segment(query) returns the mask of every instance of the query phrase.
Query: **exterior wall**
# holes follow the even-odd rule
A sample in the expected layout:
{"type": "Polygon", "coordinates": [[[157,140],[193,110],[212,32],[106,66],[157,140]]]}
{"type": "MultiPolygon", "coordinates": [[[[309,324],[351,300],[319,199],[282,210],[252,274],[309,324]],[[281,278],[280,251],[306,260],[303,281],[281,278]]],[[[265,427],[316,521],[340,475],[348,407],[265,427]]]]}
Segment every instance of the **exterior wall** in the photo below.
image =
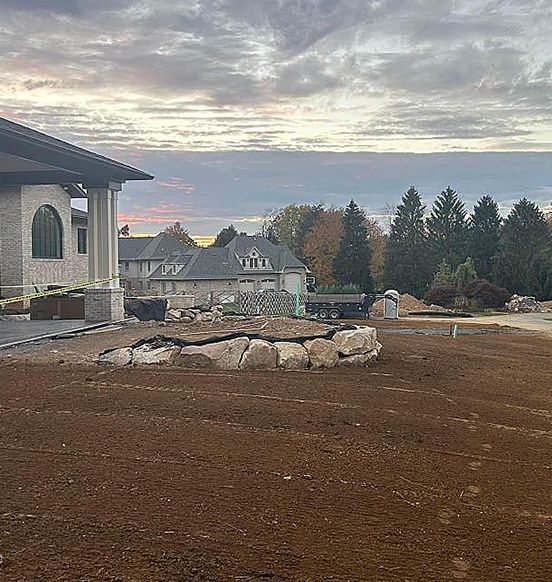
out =
{"type": "Polygon", "coordinates": [[[145,295],[151,295],[155,290],[155,282],[149,279],[150,275],[163,263],[163,260],[155,259],[150,260],[119,260],[119,266],[120,282],[121,286],[125,288],[127,295],[132,295],[136,296],[145,295]],[[142,265],[142,270],[140,270],[140,262],[142,265]],[[128,263],[128,268],[125,267],[128,263]]]}
{"type": "MultiPolygon", "coordinates": [[[[23,229],[22,216],[21,187],[0,187],[0,286],[20,285],[25,284],[23,261],[23,240],[22,233],[23,229]]],[[[6,297],[15,297],[21,295],[22,288],[5,288],[0,288],[0,296],[6,297]]]]}
{"type": "Polygon", "coordinates": [[[163,295],[173,293],[187,293],[198,296],[204,296],[211,292],[242,291],[259,291],[263,289],[273,289],[277,291],[285,290],[295,294],[298,282],[302,293],[306,292],[306,273],[304,269],[300,271],[291,269],[282,274],[272,274],[260,272],[248,273],[232,280],[200,280],[178,281],[164,280],[166,281],[149,280],[150,285],[147,291],[141,294],[150,294],[163,295]]]}
{"type": "Polygon", "coordinates": [[[71,218],[70,196],[61,186],[53,185],[46,186],[22,186],[22,211],[23,223],[26,227],[23,236],[23,251],[25,280],[30,284],[44,284],[51,283],[70,284],[88,280],[88,268],[87,255],[77,255],[76,230],[73,234],[71,218]],[[61,219],[63,227],[63,259],[38,259],[32,258],[32,222],[37,209],[44,204],[48,204],[55,208],[61,219]]]}
{"type": "Polygon", "coordinates": [[[296,293],[298,284],[301,293],[306,292],[306,271],[303,269],[291,269],[285,271],[282,277],[282,285],[281,289],[285,289],[291,293],[296,293]]]}
{"type": "MultiPolygon", "coordinates": [[[[4,188],[0,189],[0,285],[38,285],[51,283],[68,284],[77,283],[88,280],[88,266],[87,255],[77,254],[77,223],[84,227],[85,221],[76,221],[73,226],[71,216],[70,195],[59,185],[49,186],[28,186],[4,188]],[[36,211],[42,204],[48,204],[55,208],[61,219],[63,228],[62,259],[32,259],[32,223],[36,211]]],[[[4,296],[16,296],[29,291],[28,286],[1,290],[4,296]]]]}
{"type": "Polygon", "coordinates": [[[239,289],[237,280],[218,280],[174,281],[156,281],[151,281],[151,292],[160,295],[175,293],[185,293],[196,296],[204,296],[211,292],[227,292],[238,291],[239,289]]]}

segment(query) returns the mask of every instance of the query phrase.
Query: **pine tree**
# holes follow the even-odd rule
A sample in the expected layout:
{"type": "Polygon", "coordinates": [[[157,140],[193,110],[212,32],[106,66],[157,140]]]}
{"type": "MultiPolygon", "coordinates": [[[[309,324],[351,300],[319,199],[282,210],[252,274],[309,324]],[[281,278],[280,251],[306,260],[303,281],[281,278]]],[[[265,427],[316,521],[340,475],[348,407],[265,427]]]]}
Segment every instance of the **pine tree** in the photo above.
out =
{"type": "Polygon", "coordinates": [[[224,228],[219,232],[212,245],[214,247],[223,247],[233,240],[238,234],[238,232],[232,223],[229,226],[224,228]]]}
{"type": "Polygon", "coordinates": [[[453,270],[466,259],[467,253],[468,231],[465,206],[453,189],[449,186],[437,197],[427,221],[428,236],[433,256],[434,264],[438,263],[445,258],[453,270]]]}
{"type": "Polygon", "coordinates": [[[342,285],[351,284],[356,284],[365,292],[373,291],[373,284],[370,267],[372,253],[368,241],[365,223],[366,217],[357,204],[352,199],[345,210],[342,220],[342,235],[339,250],[333,264],[333,275],[336,281],[342,285]]]}
{"type": "Polygon", "coordinates": [[[499,206],[491,196],[486,195],[481,197],[475,206],[472,214],[469,219],[469,242],[468,246],[470,255],[473,259],[476,270],[480,277],[491,281],[492,275],[493,261],[499,251],[499,246],[502,220],[499,214],[499,206]]]}
{"type": "Polygon", "coordinates": [[[539,279],[545,279],[540,272],[542,268],[542,257],[546,253],[550,243],[550,234],[544,213],[532,202],[524,198],[515,204],[503,225],[500,243],[500,252],[495,262],[494,276],[498,283],[507,288],[510,292],[525,295],[542,295],[539,291],[539,279]]]}
{"type": "Polygon", "coordinates": [[[437,267],[432,283],[432,287],[443,285],[450,285],[454,284],[455,280],[454,274],[449,264],[446,259],[443,259],[437,267]]]}
{"type": "Polygon", "coordinates": [[[385,286],[389,288],[395,288],[404,293],[409,293],[421,298],[426,292],[432,276],[432,266],[428,254],[428,243],[424,220],[425,207],[422,202],[419,194],[413,186],[403,195],[400,205],[396,209],[396,213],[391,225],[385,251],[384,268],[384,276],[385,286]]]}

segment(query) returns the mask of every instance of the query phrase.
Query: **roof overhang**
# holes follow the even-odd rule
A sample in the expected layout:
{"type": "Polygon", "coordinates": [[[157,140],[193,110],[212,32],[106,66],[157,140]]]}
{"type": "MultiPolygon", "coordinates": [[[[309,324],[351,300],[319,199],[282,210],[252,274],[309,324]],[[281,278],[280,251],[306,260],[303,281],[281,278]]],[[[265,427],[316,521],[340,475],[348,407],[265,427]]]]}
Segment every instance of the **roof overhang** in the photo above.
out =
{"type": "Polygon", "coordinates": [[[133,167],[95,153],[0,117],[0,185],[67,184],[81,184],[86,188],[101,188],[113,183],[121,183],[133,180],[151,180],[154,176],[133,167]]]}

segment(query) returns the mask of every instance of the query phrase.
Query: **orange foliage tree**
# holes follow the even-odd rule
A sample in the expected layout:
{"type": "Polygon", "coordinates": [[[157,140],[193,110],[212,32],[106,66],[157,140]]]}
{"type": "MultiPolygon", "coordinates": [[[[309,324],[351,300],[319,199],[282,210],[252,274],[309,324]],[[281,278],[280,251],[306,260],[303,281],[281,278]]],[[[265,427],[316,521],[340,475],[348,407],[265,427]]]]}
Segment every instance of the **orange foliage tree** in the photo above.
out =
{"type": "Polygon", "coordinates": [[[375,219],[368,217],[365,222],[368,235],[368,240],[372,251],[371,264],[371,270],[375,288],[383,291],[381,287],[383,283],[383,271],[385,251],[386,239],[387,238],[384,230],[380,224],[375,219]]]}
{"type": "Polygon", "coordinates": [[[314,226],[306,236],[304,246],[304,252],[305,258],[316,278],[317,285],[330,285],[336,283],[332,273],[332,266],[339,249],[342,232],[342,211],[331,209],[323,212],[314,226]]]}

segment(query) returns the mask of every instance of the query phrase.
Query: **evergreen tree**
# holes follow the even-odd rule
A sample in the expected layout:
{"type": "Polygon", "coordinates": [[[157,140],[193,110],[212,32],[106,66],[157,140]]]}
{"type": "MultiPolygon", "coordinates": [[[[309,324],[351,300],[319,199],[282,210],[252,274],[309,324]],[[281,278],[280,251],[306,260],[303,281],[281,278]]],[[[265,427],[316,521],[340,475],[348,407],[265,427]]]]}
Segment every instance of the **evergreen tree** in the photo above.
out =
{"type": "Polygon", "coordinates": [[[401,293],[409,293],[421,298],[425,293],[431,280],[432,272],[432,266],[428,254],[428,243],[424,220],[425,207],[422,202],[419,194],[413,186],[403,196],[400,204],[396,209],[395,216],[391,224],[385,251],[384,268],[385,287],[398,289],[401,293]]]}
{"type": "Polygon", "coordinates": [[[370,266],[372,253],[368,241],[368,235],[365,223],[366,217],[357,204],[352,199],[345,210],[342,220],[342,235],[339,250],[333,263],[333,275],[336,281],[342,285],[351,284],[356,284],[365,292],[373,291],[373,284],[370,266]]]}
{"type": "Polygon", "coordinates": [[[443,285],[450,285],[454,284],[455,280],[454,274],[448,262],[444,258],[437,267],[432,283],[432,287],[443,285]]]}
{"type": "Polygon", "coordinates": [[[469,219],[469,242],[468,246],[470,255],[473,259],[476,270],[480,277],[485,279],[490,280],[492,276],[493,261],[499,250],[499,246],[502,220],[499,214],[499,209],[497,204],[491,196],[486,195],[481,197],[475,206],[472,214],[469,219]]]}
{"type": "Polygon", "coordinates": [[[465,262],[459,265],[454,275],[454,281],[457,287],[459,293],[463,293],[463,292],[467,285],[478,278],[477,272],[473,261],[471,257],[468,257],[465,262]]]}
{"type": "Polygon", "coordinates": [[[437,197],[427,221],[428,236],[435,265],[445,258],[453,270],[466,259],[467,254],[468,230],[465,207],[455,191],[450,186],[437,197]]]}
{"type": "Polygon", "coordinates": [[[219,232],[212,245],[214,247],[223,247],[233,240],[238,234],[238,232],[232,223],[229,226],[224,228],[219,232]]]}
{"type": "Polygon", "coordinates": [[[532,202],[524,198],[515,204],[503,225],[500,243],[500,251],[495,263],[494,276],[497,281],[511,292],[526,295],[543,295],[539,285],[545,284],[546,277],[541,274],[543,257],[549,248],[550,236],[546,219],[542,211],[532,202]],[[544,282],[539,284],[539,278],[544,282]]]}

